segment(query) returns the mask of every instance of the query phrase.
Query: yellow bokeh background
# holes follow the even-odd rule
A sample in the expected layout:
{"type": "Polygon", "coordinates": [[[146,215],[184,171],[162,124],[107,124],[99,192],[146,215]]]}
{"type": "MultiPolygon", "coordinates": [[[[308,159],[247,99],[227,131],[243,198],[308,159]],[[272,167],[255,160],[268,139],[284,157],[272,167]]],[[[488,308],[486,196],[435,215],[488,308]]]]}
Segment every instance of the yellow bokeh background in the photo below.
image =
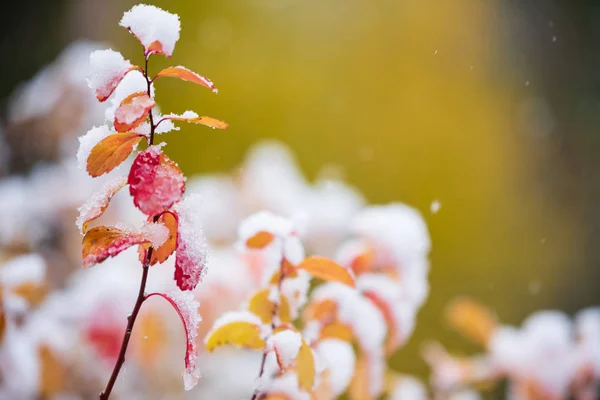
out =
{"type": "MultiPolygon", "coordinates": [[[[297,156],[300,166],[311,180],[321,173],[340,175],[357,188],[373,203],[403,201],[420,209],[428,221],[433,243],[431,258],[431,296],[419,315],[415,335],[393,360],[394,367],[409,372],[426,373],[418,353],[424,340],[436,338],[453,349],[470,350],[465,340],[447,328],[443,320],[443,307],[458,295],[471,295],[492,306],[503,321],[517,323],[536,309],[561,306],[574,265],[583,265],[582,230],[574,208],[557,207],[535,179],[544,142],[531,143],[517,127],[516,105],[528,88],[520,82],[515,85],[509,44],[503,41],[499,2],[472,0],[437,1],[351,0],[238,0],[204,1],[173,0],[152,2],[181,16],[182,32],[172,60],[152,57],[152,71],[168,65],[183,65],[212,79],[220,90],[218,96],[198,86],[176,81],[157,83],[157,98],[165,112],[182,112],[188,109],[228,121],[231,128],[223,133],[192,125],[168,137],[167,153],[180,164],[186,174],[230,171],[239,164],[248,148],[258,140],[277,139],[289,145],[297,156]],[[439,200],[442,208],[434,215],[429,210],[432,201],[439,200]]],[[[140,62],[140,47],[132,37],[112,25],[104,33],[131,59],[140,62]]],[[[131,5],[116,3],[113,15],[119,15],[131,5]]]]}

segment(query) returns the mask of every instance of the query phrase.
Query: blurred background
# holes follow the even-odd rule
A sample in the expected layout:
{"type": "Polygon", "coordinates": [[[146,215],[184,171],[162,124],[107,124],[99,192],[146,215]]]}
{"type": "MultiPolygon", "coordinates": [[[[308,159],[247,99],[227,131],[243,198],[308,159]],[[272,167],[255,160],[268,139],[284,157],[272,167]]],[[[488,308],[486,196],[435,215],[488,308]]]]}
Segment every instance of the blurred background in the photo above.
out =
{"type": "MultiPolygon", "coordinates": [[[[595,1],[363,0],[246,0],[202,1],[173,0],[151,2],[181,16],[182,34],[172,61],[153,57],[151,70],[179,63],[212,79],[220,90],[218,96],[184,83],[158,84],[157,98],[167,113],[190,109],[228,121],[230,129],[220,133],[189,125],[169,138],[169,156],[178,161],[185,174],[234,171],[254,142],[273,138],[289,145],[309,180],[324,176],[339,177],[360,190],[370,203],[405,202],[419,209],[427,220],[432,238],[430,297],[418,316],[415,334],[393,360],[393,367],[423,376],[428,371],[418,355],[424,340],[436,337],[453,350],[469,352],[468,343],[444,325],[443,308],[458,295],[470,295],[493,307],[502,321],[515,324],[537,309],[558,309],[570,312],[600,302],[600,99],[600,2],[595,1]],[[432,203],[439,203],[439,211],[431,212],[432,203]]],[[[142,62],[138,41],[116,24],[123,12],[137,2],[126,0],[25,0],[5,2],[0,18],[0,116],[10,120],[11,93],[59,55],[68,44],[81,38],[104,42],[135,62],[142,62]]],[[[51,161],[57,156],[51,141],[29,135],[33,128],[45,132],[48,122],[7,127],[3,146],[12,148],[11,156],[2,152],[2,176],[27,174],[38,161],[51,161]]],[[[66,114],[77,113],[76,101],[66,114]]]]}

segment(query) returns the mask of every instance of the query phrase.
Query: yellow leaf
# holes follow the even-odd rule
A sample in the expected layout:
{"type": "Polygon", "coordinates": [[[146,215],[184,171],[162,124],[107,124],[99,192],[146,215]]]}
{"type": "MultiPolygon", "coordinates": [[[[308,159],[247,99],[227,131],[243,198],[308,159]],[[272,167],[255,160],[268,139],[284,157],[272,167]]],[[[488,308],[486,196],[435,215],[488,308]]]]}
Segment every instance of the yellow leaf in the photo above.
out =
{"type": "Polygon", "coordinates": [[[97,177],[109,172],[119,165],[130,155],[134,148],[139,142],[143,136],[137,133],[127,132],[129,133],[118,133],[108,136],[95,145],[92,149],[87,160],[87,171],[93,177],[97,177]]]}
{"type": "Polygon", "coordinates": [[[213,331],[209,332],[209,336],[205,340],[205,346],[208,351],[212,351],[216,348],[227,344],[234,345],[239,347],[255,349],[263,349],[265,346],[265,341],[261,337],[261,328],[257,325],[249,322],[241,321],[236,321],[221,326],[213,331]]]}
{"type": "Polygon", "coordinates": [[[325,326],[322,330],[320,335],[320,339],[325,339],[329,338],[338,339],[348,342],[352,341],[353,337],[352,330],[347,326],[338,322],[334,322],[325,326]]]}
{"type": "Polygon", "coordinates": [[[474,300],[466,298],[461,298],[456,300],[447,308],[445,313],[449,324],[466,337],[480,344],[485,346],[492,334],[497,329],[498,323],[496,318],[491,310],[474,300]]]}
{"type": "Polygon", "coordinates": [[[37,284],[30,282],[24,282],[19,285],[10,289],[15,294],[26,299],[31,306],[35,306],[39,305],[46,296],[47,292],[47,288],[42,284],[37,284]]]}
{"type": "Polygon", "coordinates": [[[323,257],[314,256],[305,259],[296,268],[305,270],[315,277],[327,281],[335,281],[340,282],[352,287],[355,287],[354,279],[351,273],[345,268],[327,258],[323,257]]]}
{"type": "Polygon", "coordinates": [[[296,361],[296,370],[298,378],[298,384],[300,388],[306,391],[310,392],[314,384],[316,371],[314,359],[313,355],[312,350],[308,344],[303,341],[297,356],[296,361]]]}
{"type": "Polygon", "coordinates": [[[261,249],[269,245],[273,241],[274,237],[272,233],[265,231],[260,231],[246,241],[246,246],[250,248],[261,249]]]}
{"type": "MultiPolygon", "coordinates": [[[[254,295],[250,300],[248,306],[248,310],[259,317],[263,323],[268,324],[272,323],[272,317],[275,304],[269,300],[269,289],[262,289],[254,294],[254,295]]],[[[280,302],[277,313],[281,323],[290,323],[291,321],[290,308],[287,300],[284,295],[280,294],[280,302]]]]}

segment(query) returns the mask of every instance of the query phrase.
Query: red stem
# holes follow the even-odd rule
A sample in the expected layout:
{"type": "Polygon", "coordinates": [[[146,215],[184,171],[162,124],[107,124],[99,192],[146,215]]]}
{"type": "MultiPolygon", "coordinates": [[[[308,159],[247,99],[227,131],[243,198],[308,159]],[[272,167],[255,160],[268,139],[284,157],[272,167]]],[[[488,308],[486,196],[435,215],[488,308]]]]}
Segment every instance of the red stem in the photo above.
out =
{"type": "MultiPolygon", "coordinates": [[[[142,268],[142,276],[137,299],[133,309],[127,320],[128,321],[117,360],[109,380],[104,391],[99,394],[99,400],[108,400],[121,369],[125,361],[125,357],[135,322],[141,307],[145,299],[145,291],[149,269],[150,262],[154,247],[150,247],[147,252],[142,268]]],[[[145,68],[143,72],[147,82],[147,92],[149,97],[151,97],[151,82],[148,78],[148,56],[145,60],[145,68]]],[[[150,132],[149,145],[153,145],[155,126],[153,120],[152,112],[149,113],[151,131],[150,132]]],[[[154,222],[158,221],[158,216],[154,216],[154,222]]]]}

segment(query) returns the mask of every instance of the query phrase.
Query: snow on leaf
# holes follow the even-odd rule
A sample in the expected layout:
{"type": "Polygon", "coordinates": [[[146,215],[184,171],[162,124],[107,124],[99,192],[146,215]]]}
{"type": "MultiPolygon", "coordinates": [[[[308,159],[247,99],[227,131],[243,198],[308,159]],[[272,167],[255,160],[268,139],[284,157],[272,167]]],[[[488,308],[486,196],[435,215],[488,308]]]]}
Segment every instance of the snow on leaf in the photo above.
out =
{"type": "Polygon", "coordinates": [[[215,93],[218,93],[218,91],[211,80],[192,71],[182,66],[177,66],[173,67],[169,67],[162,70],[155,76],[155,79],[159,77],[171,77],[178,78],[182,80],[192,82],[206,87],[210,89],[215,93]]]}
{"type": "Polygon", "coordinates": [[[180,23],[178,15],[172,14],[157,7],[143,4],[140,4],[133,7],[129,11],[125,12],[119,25],[129,30],[141,42],[144,47],[146,57],[152,54],[163,54],[168,57],[171,57],[176,43],[179,38],[180,28],[180,23]]]}
{"type": "Polygon", "coordinates": [[[87,172],[93,177],[97,177],[109,172],[122,163],[131,153],[143,137],[142,135],[135,133],[116,133],[106,137],[96,144],[92,149],[87,160],[87,172]]]}
{"type": "Polygon", "coordinates": [[[327,281],[333,281],[340,282],[352,287],[355,286],[354,278],[350,271],[331,260],[324,257],[315,256],[304,259],[296,268],[305,270],[315,277],[327,281]]]}
{"type": "Polygon", "coordinates": [[[248,248],[261,249],[269,245],[273,241],[275,237],[272,233],[265,231],[260,231],[248,239],[247,239],[245,243],[248,248]]]}
{"type": "Polygon", "coordinates": [[[178,218],[178,225],[176,245],[176,256],[174,277],[178,287],[182,290],[193,290],[206,273],[207,257],[206,240],[201,227],[202,226],[201,215],[197,208],[197,196],[186,196],[183,201],[176,204],[174,208],[178,218]]]}
{"type": "Polygon", "coordinates": [[[356,360],[354,350],[349,342],[333,339],[326,339],[318,342],[316,348],[316,352],[320,361],[324,364],[324,368],[328,371],[328,380],[334,396],[338,396],[345,391],[354,374],[356,360]]]}
{"type": "Polygon", "coordinates": [[[95,91],[96,96],[99,101],[103,102],[108,99],[125,75],[132,70],[136,68],[118,52],[108,49],[106,50],[97,50],[91,53],[90,58],[91,73],[88,79],[88,86],[95,91]]]}
{"type": "Polygon", "coordinates": [[[81,136],[78,138],[79,144],[77,155],[77,162],[78,168],[84,171],[87,171],[87,161],[89,157],[91,151],[95,145],[107,136],[111,135],[111,131],[109,129],[105,124],[101,126],[95,126],[86,132],[86,134],[81,136]]]}
{"type": "MultiPolygon", "coordinates": [[[[159,247],[155,247],[153,250],[150,261],[150,265],[154,265],[157,263],[162,263],[175,251],[176,247],[178,220],[176,215],[171,212],[165,212],[158,218],[157,222],[163,224],[169,231],[166,241],[159,247]]],[[[143,258],[145,258],[145,250],[142,253],[143,258]]]]}
{"type": "Polygon", "coordinates": [[[198,114],[192,111],[187,111],[180,115],[174,114],[165,115],[163,118],[168,120],[175,121],[179,121],[197,124],[204,125],[210,127],[214,129],[220,129],[224,130],[228,128],[228,124],[225,122],[211,117],[205,116],[198,116],[198,114]]]}
{"type": "Polygon", "coordinates": [[[134,245],[150,241],[142,234],[113,227],[99,226],[88,231],[83,238],[82,249],[83,266],[87,268],[103,261],[107,258],[114,256],[134,245]]]}
{"type": "Polygon", "coordinates": [[[152,293],[147,295],[146,299],[152,296],[160,296],[169,302],[175,309],[179,315],[184,326],[186,337],[185,370],[183,376],[185,390],[189,391],[196,385],[200,376],[197,366],[197,361],[198,351],[196,345],[196,340],[198,333],[198,325],[201,321],[201,317],[198,312],[199,304],[192,293],[175,291],[169,294],[161,293],[152,293]]]}
{"type": "MultiPolygon", "coordinates": [[[[259,317],[263,323],[268,324],[272,323],[273,312],[275,305],[269,298],[269,289],[262,289],[253,295],[248,304],[248,310],[259,317]]],[[[280,293],[279,297],[280,299],[277,311],[277,315],[281,323],[289,323],[291,320],[289,303],[284,295],[280,293]]]]}
{"type": "Polygon", "coordinates": [[[281,371],[285,371],[295,360],[303,343],[302,340],[302,336],[297,332],[287,329],[285,329],[276,333],[269,338],[268,345],[269,348],[275,351],[277,362],[281,371]]]}
{"type": "Polygon", "coordinates": [[[114,127],[119,132],[126,132],[132,130],[138,126],[147,118],[150,111],[155,104],[154,100],[145,92],[138,92],[130,95],[123,100],[115,112],[114,127]]]}
{"type": "Polygon", "coordinates": [[[244,348],[257,349],[263,349],[265,345],[263,330],[260,319],[256,316],[248,312],[227,312],[216,320],[211,330],[207,334],[205,338],[205,346],[208,351],[212,351],[218,347],[229,344],[244,348]]]}
{"type": "Polygon", "coordinates": [[[298,379],[298,383],[299,387],[307,391],[311,391],[314,384],[316,371],[314,356],[311,347],[303,340],[298,352],[296,360],[296,368],[298,379]]]}
{"type": "Polygon", "coordinates": [[[486,346],[493,333],[498,327],[498,322],[492,311],[474,300],[466,298],[458,298],[452,302],[446,310],[445,314],[449,324],[462,334],[480,344],[486,346]]]}
{"type": "Polygon", "coordinates": [[[125,177],[117,177],[117,178],[106,183],[101,190],[92,194],[82,206],[78,208],[79,214],[76,220],[76,224],[82,234],[86,232],[88,223],[100,217],[105,211],[114,195],[122,188],[126,185],[127,181],[125,177]]]}
{"type": "Polygon", "coordinates": [[[128,181],[135,206],[147,215],[152,216],[157,215],[167,210],[175,203],[181,199],[185,186],[185,179],[181,171],[176,164],[163,154],[159,146],[152,146],[138,154],[133,163],[128,177],[128,181]]]}

